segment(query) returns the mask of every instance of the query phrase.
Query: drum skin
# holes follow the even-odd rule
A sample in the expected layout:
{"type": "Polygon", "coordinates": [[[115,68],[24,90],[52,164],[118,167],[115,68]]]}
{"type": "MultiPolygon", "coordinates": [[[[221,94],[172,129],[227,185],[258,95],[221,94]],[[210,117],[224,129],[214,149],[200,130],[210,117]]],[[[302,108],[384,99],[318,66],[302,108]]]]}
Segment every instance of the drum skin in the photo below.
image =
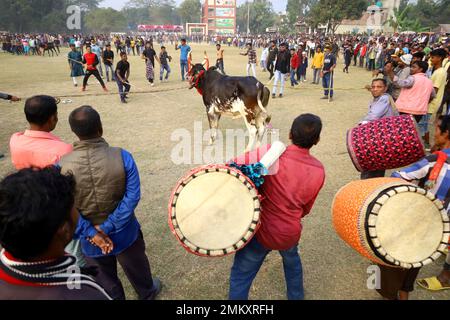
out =
{"type": "Polygon", "coordinates": [[[393,117],[385,118],[356,127],[348,131],[347,136],[347,148],[351,159],[357,170],[361,172],[366,171],[384,170],[395,169],[407,166],[425,157],[425,153],[424,146],[418,132],[416,123],[414,119],[411,115],[405,115],[393,117]]]}
{"type": "MultiPolygon", "coordinates": [[[[351,182],[339,190],[334,199],[332,207],[333,223],[335,230],[340,237],[344,241],[361,255],[378,264],[394,267],[411,268],[420,267],[432,263],[444,252],[446,238],[450,229],[450,224],[446,213],[441,202],[430,193],[416,186],[401,179],[393,178],[377,178],[351,182]],[[408,211],[402,210],[398,214],[385,208],[389,208],[389,201],[396,201],[395,196],[401,199],[405,195],[410,196],[410,194],[415,195],[419,201],[425,203],[426,210],[416,210],[412,203],[405,206],[412,207],[411,211],[419,214],[423,211],[432,213],[430,220],[426,225],[433,225],[432,233],[435,243],[424,245],[425,256],[417,260],[409,261],[398,260],[390,255],[391,252],[383,258],[378,247],[380,244],[379,239],[380,233],[376,234],[376,227],[369,232],[371,224],[385,223],[386,219],[386,209],[393,217],[400,216],[408,211]],[[378,206],[377,213],[373,216],[374,208],[378,206]],[[394,195],[390,197],[386,193],[390,193],[394,195]],[[388,262],[385,257],[389,257],[388,262]]],[[[390,245],[397,243],[397,238],[401,238],[404,245],[405,234],[408,236],[415,235],[412,227],[402,234],[395,236],[396,230],[392,232],[394,236],[388,241],[390,245]]],[[[425,226],[420,233],[420,239],[428,239],[429,230],[425,226]]],[[[393,229],[400,224],[404,224],[410,226],[418,223],[414,220],[406,222],[399,221],[393,225],[393,229]]],[[[427,241],[419,240],[420,244],[427,241]]]]}
{"type": "MultiPolygon", "coordinates": [[[[240,171],[236,169],[223,165],[209,165],[194,169],[187,174],[178,182],[171,195],[168,208],[169,215],[168,220],[171,231],[186,251],[201,257],[223,257],[234,253],[245,247],[250,241],[256,233],[260,225],[260,214],[261,210],[260,205],[261,198],[253,182],[240,171]],[[191,183],[196,183],[203,177],[216,174],[220,172],[225,175],[228,171],[228,176],[234,181],[240,181],[241,184],[239,189],[243,188],[242,192],[246,192],[250,193],[245,197],[250,197],[253,204],[251,210],[239,213],[242,215],[245,214],[250,220],[249,224],[243,229],[238,241],[234,245],[219,248],[202,246],[184,233],[177,214],[180,200],[188,198],[197,198],[195,194],[187,196],[183,195],[184,190],[189,188],[191,183]]],[[[198,231],[202,234],[210,230],[206,230],[201,227],[205,222],[214,228],[215,224],[203,219],[196,224],[198,231]]],[[[238,223],[232,225],[233,227],[228,226],[226,230],[240,232],[242,229],[236,227],[238,223]]],[[[220,208],[219,204],[214,201],[208,201],[211,208],[220,208]]],[[[229,195],[232,190],[226,194],[215,194],[214,197],[223,198],[229,195]]],[[[204,186],[211,192],[211,187],[209,183],[204,186]]],[[[227,189],[227,184],[221,184],[221,189],[227,189]]],[[[205,193],[198,194],[199,198],[204,197],[205,193]]],[[[243,209],[240,201],[239,209],[243,209]]],[[[211,182],[209,177],[206,182],[211,182]]],[[[199,212],[205,210],[199,208],[199,212]]],[[[190,211],[194,214],[198,211],[190,211]]],[[[225,203],[229,209],[231,207],[225,203]]],[[[238,213],[240,211],[232,210],[238,213]]],[[[224,215],[221,211],[220,215],[224,215]]],[[[228,190],[221,190],[222,192],[228,190]]]]}

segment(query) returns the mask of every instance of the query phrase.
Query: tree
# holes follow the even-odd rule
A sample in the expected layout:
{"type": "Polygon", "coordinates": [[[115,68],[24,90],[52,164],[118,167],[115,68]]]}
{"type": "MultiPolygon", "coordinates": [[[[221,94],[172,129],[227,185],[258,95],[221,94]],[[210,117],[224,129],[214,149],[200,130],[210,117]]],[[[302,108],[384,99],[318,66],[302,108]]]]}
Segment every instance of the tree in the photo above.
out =
{"type": "Polygon", "coordinates": [[[178,13],[182,21],[185,23],[191,22],[194,23],[200,22],[201,14],[201,5],[200,0],[184,0],[181,4],[178,10],[178,13]]]}
{"type": "Polygon", "coordinates": [[[91,11],[87,14],[85,20],[85,24],[87,29],[92,32],[107,33],[117,31],[124,31],[127,27],[127,22],[125,17],[122,12],[117,11],[111,8],[100,8],[91,11]]]}
{"type": "Polygon", "coordinates": [[[237,25],[241,31],[247,30],[248,5],[250,8],[250,15],[249,19],[250,25],[250,31],[253,33],[265,33],[266,28],[273,27],[275,22],[275,13],[272,6],[271,2],[267,0],[254,0],[254,2],[242,5],[237,8],[237,25]]]}
{"type": "Polygon", "coordinates": [[[410,5],[408,5],[401,10],[399,9],[394,9],[394,13],[392,17],[391,16],[387,22],[394,30],[394,32],[401,31],[408,31],[423,32],[428,30],[429,28],[423,27],[419,19],[413,15],[411,15],[411,10],[415,9],[410,5]]]}
{"type": "Polygon", "coordinates": [[[295,24],[298,20],[300,18],[305,18],[309,13],[309,12],[313,6],[317,3],[317,0],[288,0],[286,10],[289,21],[291,24],[295,24]]]}
{"type": "Polygon", "coordinates": [[[332,32],[334,34],[337,28],[342,22],[345,19],[354,19],[352,20],[360,19],[363,13],[367,8],[367,0],[320,0],[311,8],[310,22],[317,27],[320,24],[327,24],[327,30],[332,32]]]}

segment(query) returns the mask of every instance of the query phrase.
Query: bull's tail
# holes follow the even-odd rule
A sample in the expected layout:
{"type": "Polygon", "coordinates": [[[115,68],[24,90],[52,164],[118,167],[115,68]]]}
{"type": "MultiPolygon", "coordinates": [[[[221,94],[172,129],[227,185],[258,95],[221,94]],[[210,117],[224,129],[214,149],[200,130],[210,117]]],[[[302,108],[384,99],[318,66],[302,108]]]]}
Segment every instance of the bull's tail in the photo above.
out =
{"type": "Polygon", "coordinates": [[[267,114],[266,106],[267,108],[268,104],[270,96],[270,90],[266,87],[261,84],[258,84],[259,90],[257,98],[258,104],[262,112],[263,112],[267,114]],[[261,85],[262,87],[262,88],[260,87],[261,85]]]}

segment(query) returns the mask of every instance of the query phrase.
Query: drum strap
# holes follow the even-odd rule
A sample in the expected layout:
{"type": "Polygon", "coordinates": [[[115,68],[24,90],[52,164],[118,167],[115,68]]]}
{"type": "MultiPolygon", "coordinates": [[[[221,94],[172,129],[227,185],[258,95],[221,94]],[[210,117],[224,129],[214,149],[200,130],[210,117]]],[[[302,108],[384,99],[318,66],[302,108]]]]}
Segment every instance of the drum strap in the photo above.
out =
{"type": "Polygon", "coordinates": [[[399,114],[398,109],[396,105],[394,100],[393,99],[391,95],[389,95],[389,101],[392,108],[395,114],[397,115],[399,114]]]}
{"type": "MultiPolygon", "coordinates": [[[[436,151],[438,152],[432,153],[437,156],[437,160],[436,163],[431,171],[429,178],[425,185],[425,189],[429,190],[433,189],[438,179],[444,165],[447,161],[448,156],[447,155],[447,154],[441,151],[436,151]]],[[[450,193],[449,193],[446,198],[449,203],[450,203],[450,193]]],[[[449,206],[447,202],[446,207],[449,206]]],[[[450,188],[449,191],[450,192],[450,188]]]]}

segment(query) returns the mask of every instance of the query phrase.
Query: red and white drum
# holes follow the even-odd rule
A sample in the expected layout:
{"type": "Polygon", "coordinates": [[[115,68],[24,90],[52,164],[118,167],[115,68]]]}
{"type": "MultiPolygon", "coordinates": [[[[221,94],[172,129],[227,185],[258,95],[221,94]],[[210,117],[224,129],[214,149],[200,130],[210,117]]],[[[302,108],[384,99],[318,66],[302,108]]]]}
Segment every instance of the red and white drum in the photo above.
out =
{"type": "Polygon", "coordinates": [[[195,169],[179,181],[172,193],[169,204],[169,224],[172,231],[182,245],[187,251],[196,255],[208,257],[219,257],[229,255],[243,248],[254,236],[259,226],[260,220],[260,199],[257,189],[250,179],[237,170],[224,165],[211,165],[195,169]]]}
{"type": "Polygon", "coordinates": [[[417,129],[417,125],[414,119],[411,115],[402,115],[393,117],[385,118],[356,127],[348,131],[347,138],[347,148],[352,161],[357,170],[361,172],[366,171],[395,169],[407,166],[425,157],[425,150],[417,129]]]}

